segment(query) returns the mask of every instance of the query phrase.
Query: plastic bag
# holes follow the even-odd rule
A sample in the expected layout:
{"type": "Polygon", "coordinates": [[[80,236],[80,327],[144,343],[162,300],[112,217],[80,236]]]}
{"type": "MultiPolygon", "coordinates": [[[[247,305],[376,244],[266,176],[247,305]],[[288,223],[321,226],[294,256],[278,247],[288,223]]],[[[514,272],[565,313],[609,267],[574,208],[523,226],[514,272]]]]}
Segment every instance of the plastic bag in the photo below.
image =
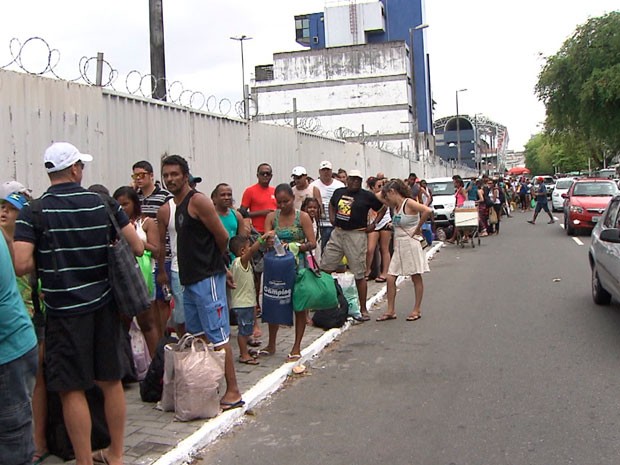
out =
{"type": "Polygon", "coordinates": [[[361,317],[360,305],[359,298],[354,276],[351,272],[346,272],[344,273],[337,273],[335,276],[349,305],[349,315],[353,317],[361,317]]]}
{"type": "Polygon", "coordinates": [[[308,268],[303,268],[298,271],[293,292],[293,307],[294,311],[302,311],[307,309],[314,310],[319,310],[333,308],[338,306],[338,301],[336,289],[332,276],[324,272],[315,273],[308,268]]]}
{"type": "Polygon", "coordinates": [[[152,264],[152,255],[151,251],[145,250],[142,256],[136,258],[145,281],[149,295],[153,295],[154,285],[154,276],[152,264]]]}
{"type": "Polygon", "coordinates": [[[131,346],[137,381],[142,381],[145,377],[152,359],[150,355],[146,341],[144,336],[135,318],[131,322],[129,330],[129,334],[131,341],[131,346]]]}

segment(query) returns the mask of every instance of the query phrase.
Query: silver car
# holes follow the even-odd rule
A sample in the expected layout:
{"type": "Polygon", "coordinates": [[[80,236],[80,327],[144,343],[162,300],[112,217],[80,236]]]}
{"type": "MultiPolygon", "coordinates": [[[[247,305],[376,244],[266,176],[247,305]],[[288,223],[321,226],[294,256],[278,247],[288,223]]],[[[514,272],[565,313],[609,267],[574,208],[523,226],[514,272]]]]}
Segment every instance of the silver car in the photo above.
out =
{"type": "Polygon", "coordinates": [[[574,181],[574,178],[562,178],[557,180],[555,187],[551,195],[552,205],[553,211],[562,211],[565,199],[561,197],[563,193],[567,193],[574,181]]]}
{"type": "Polygon", "coordinates": [[[592,271],[591,285],[592,289],[592,297],[595,303],[601,305],[606,305],[610,303],[612,297],[620,301],[620,194],[613,197],[600,220],[593,229],[589,257],[590,266],[592,271]]]}

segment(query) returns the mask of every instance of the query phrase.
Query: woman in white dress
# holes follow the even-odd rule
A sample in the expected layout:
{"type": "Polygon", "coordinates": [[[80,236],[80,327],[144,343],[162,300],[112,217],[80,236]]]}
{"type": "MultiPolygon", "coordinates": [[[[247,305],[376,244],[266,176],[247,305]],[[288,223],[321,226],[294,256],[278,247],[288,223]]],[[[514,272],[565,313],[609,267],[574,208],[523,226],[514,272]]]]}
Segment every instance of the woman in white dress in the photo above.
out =
{"type": "Polygon", "coordinates": [[[387,279],[387,293],[388,307],[386,311],[377,321],[385,321],[397,318],[395,309],[396,289],[396,280],[398,276],[410,276],[414,287],[415,295],[415,301],[413,309],[406,319],[408,321],[415,321],[421,318],[421,305],[423,294],[423,284],[422,273],[430,271],[425,253],[422,246],[423,237],[421,230],[422,226],[430,216],[431,209],[413,199],[410,188],[401,180],[395,179],[386,183],[378,197],[395,211],[392,220],[394,232],[394,250],[389,267],[387,279]]]}

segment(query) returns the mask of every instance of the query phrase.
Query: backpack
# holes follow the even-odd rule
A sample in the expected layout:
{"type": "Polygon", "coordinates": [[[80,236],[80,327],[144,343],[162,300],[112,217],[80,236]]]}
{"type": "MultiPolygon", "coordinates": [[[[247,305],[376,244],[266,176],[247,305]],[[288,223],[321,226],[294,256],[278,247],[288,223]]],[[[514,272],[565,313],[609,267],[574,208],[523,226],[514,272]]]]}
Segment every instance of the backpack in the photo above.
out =
{"type": "Polygon", "coordinates": [[[336,287],[338,302],[338,306],[328,309],[316,311],[313,316],[312,319],[314,326],[327,330],[334,328],[341,328],[347,320],[349,311],[349,305],[341,287],[336,280],[334,282],[336,287]]]}
{"type": "Polygon", "coordinates": [[[163,389],[164,361],[164,348],[167,344],[178,342],[178,339],[174,337],[164,337],[158,343],[155,354],[148,368],[148,370],[144,378],[140,383],[140,395],[143,402],[157,402],[161,400],[163,389]]]}

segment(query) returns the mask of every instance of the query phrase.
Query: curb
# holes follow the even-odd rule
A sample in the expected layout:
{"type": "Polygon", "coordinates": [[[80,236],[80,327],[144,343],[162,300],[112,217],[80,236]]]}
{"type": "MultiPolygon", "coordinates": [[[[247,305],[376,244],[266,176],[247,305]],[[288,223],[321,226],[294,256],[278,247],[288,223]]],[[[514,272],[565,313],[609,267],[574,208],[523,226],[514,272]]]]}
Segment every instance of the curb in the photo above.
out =
{"type": "MultiPolygon", "coordinates": [[[[246,403],[244,407],[224,412],[216,417],[205,422],[202,427],[180,442],[171,450],[160,457],[153,465],[179,465],[186,464],[192,461],[196,454],[207,446],[221,435],[229,431],[235,426],[243,421],[246,411],[253,408],[279,389],[291,373],[294,367],[314,358],[326,347],[352,326],[348,320],[343,327],[329,330],[301,352],[302,358],[293,363],[285,363],[271,373],[264,377],[255,385],[244,393],[243,397],[246,403]]],[[[387,289],[385,284],[379,291],[367,300],[367,308],[371,309],[373,305],[382,301],[385,296],[387,289]]],[[[437,240],[432,247],[426,252],[427,259],[431,260],[444,244],[437,240]]],[[[397,280],[397,286],[409,279],[400,275],[397,280]]]]}

